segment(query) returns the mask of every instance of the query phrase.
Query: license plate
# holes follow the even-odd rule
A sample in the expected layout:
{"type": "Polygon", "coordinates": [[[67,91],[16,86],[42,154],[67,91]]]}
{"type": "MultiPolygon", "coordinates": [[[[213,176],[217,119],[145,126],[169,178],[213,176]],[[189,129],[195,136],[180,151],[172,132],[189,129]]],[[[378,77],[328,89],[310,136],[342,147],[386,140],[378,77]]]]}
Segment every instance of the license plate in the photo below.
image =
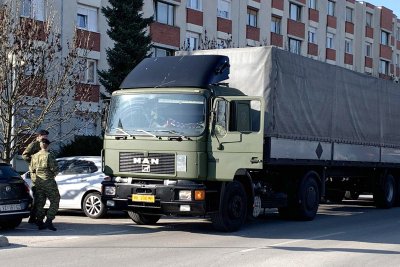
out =
{"type": "Polygon", "coordinates": [[[136,194],[132,194],[132,201],[135,202],[143,202],[154,203],[155,201],[155,196],[153,195],[144,195],[136,194]]]}
{"type": "Polygon", "coordinates": [[[7,205],[0,205],[0,211],[13,211],[20,210],[22,209],[20,204],[9,204],[7,205]]]}

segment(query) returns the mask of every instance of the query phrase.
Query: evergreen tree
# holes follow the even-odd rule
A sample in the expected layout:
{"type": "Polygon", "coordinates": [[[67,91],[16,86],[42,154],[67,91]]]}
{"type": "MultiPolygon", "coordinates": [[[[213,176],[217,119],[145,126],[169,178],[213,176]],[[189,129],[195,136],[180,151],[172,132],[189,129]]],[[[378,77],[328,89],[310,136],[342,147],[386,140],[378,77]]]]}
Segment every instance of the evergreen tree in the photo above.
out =
{"type": "Polygon", "coordinates": [[[143,0],[109,0],[110,6],[102,7],[102,12],[106,17],[109,27],[107,33],[115,43],[113,48],[108,48],[106,52],[109,66],[109,70],[98,71],[100,83],[105,87],[107,91],[111,93],[118,89],[123,80],[132,69],[146,57],[151,46],[151,37],[146,32],[147,28],[153,21],[153,17],[147,18],[142,17],[143,0]]]}

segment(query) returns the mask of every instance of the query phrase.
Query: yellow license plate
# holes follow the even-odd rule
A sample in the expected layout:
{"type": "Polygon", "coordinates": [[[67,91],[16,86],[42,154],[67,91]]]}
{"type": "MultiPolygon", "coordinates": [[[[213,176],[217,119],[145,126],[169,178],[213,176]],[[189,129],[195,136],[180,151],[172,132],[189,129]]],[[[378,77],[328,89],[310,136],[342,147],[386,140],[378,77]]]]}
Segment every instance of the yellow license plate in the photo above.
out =
{"type": "Polygon", "coordinates": [[[154,203],[155,201],[155,196],[153,195],[144,195],[136,194],[132,194],[132,201],[135,202],[143,202],[154,203]]]}

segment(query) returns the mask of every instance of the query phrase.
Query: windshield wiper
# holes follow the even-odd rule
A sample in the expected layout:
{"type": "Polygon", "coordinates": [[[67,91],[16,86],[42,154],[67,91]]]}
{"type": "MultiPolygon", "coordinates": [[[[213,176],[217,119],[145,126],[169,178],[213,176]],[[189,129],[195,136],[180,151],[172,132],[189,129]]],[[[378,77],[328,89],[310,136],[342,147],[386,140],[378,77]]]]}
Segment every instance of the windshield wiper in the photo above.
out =
{"type": "Polygon", "coordinates": [[[142,129],[137,129],[133,131],[137,132],[141,132],[156,138],[157,138],[159,137],[155,135],[150,132],[147,131],[142,129]]]}
{"type": "Polygon", "coordinates": [[[155,132],[164,132],[176,135],[181,138],[186,138],[184,139],[190,140],[190,138],[174,130],[155,130],[155,132]]]}
{"type": "Polygon", "coordinates": [[[115,128],[115,129],[123,133],[124,134],[126,135],[124,136],[132,137],[130,136],[134,136],[133,135],[127,132],[122,128],[118,127],[115,128]]]}

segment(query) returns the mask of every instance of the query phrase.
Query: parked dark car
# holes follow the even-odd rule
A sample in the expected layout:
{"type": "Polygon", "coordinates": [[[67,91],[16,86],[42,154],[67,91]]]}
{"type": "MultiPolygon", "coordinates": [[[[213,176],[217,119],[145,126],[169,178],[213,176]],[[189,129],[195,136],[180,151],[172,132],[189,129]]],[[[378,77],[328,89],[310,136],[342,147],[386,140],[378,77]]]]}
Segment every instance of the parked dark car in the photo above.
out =
{"type": "Polygon", "coordinates": [[[32,199],[29,193],[29,187],[18,173],[8,164],[4,163],[0,163],[0,227],[3,229],[12,229],[20,225],[22,219],[29,216],[30,210],[32,203],[32,199]]]}

